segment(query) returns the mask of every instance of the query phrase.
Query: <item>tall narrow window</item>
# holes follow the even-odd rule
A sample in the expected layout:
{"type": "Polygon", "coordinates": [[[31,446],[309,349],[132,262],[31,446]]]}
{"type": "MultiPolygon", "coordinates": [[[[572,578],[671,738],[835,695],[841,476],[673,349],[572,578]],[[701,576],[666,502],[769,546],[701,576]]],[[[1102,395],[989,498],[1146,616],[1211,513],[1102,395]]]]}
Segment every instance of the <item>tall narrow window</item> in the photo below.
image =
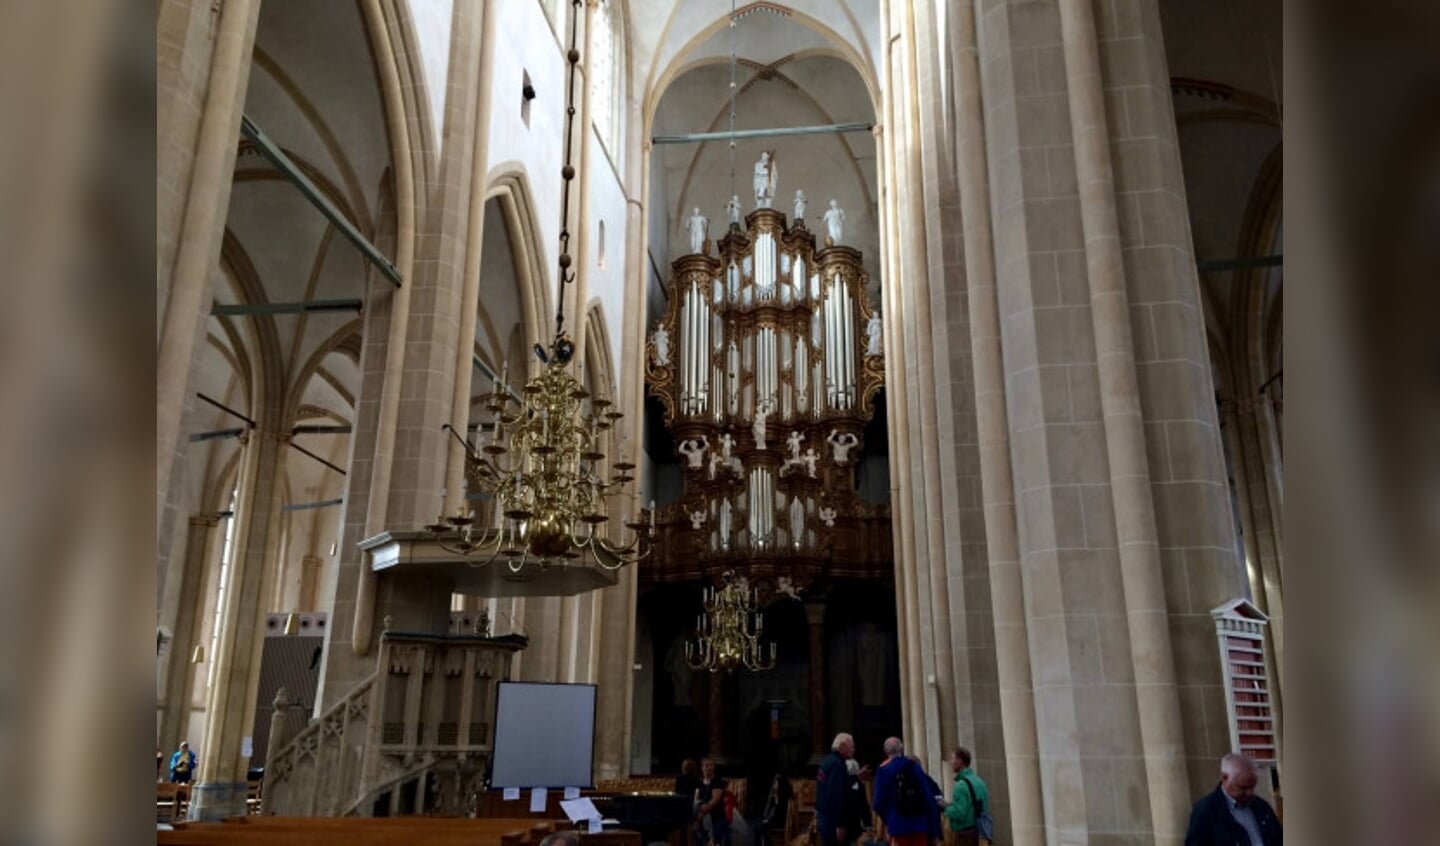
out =
{"type": "Polygon", "coordinates": [[[225,518],[225,531],[220,563],[220,569],[217,580],[217,593],[208,656],[207,687],[213,686],[215,673],[218,662],[218,650],[222,620],[229,585],[236,518],[235,510],[237,505],[239,487],[238,482],[230,498],[228,508],[229,516],[225,518]]]}
{"type": "Polygon", "coordinates": [[[591,52],[589,71],[591,123],[612,157],[616,154],[616,118],[618,77],[615,57],[617,52],[617,31],[615,26],[614,7],[616,0],[601,0],[593,15],[593,30],[590,34],[591,52]]]}

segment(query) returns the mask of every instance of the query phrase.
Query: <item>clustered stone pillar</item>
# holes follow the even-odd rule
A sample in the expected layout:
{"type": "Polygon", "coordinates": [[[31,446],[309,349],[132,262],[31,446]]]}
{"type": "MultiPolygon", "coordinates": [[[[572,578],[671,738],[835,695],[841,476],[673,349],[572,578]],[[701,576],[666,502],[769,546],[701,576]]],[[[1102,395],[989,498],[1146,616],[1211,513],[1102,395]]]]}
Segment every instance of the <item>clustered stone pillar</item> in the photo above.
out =
{"type": "Polygon", "coordinates": [[[215,529],[220,523],[214,513],[192,516],[189,520],[188,532],[179,588],[175,597],[167,597],[167,604],[173,604],[171,615],[171,642],[168,657],[158,676],[162,684],[159,705],[161,711],[157,745],[163,750],[173,751],[185,737],[191,705],[191,691],[194,679],[194,666],[191,662],[192,651],[203,629],[200,611],[204,606],[202,595],[205,580],[206,564],[214,550],[215,529]]]}
{"type": "Polygon", "coordinates": [[[1082,227],[1085,242],[1090,299],[1110,483],[1116,517],[1116,533],[1153,829],[1158,842],[1180,842],[1189,802],[1169,628],[1138,384],[1117,212],[1093,7],[1078,0],[1060,0],[1059,5],[1082,227]]]}
{"type": "Polygon", "coordinates": [[[1020,560],[1014,484],[1011,466],[994,249],[990,220],[990,199],[974,2],[956,3],[952,16],[956,126],[956,162],[961,208],[978,451],[1000,708],[1006,767],[1010,836],[1016,846],[1032,846],[1044,841],[1034,704],[1020,560]]]}
{"type": "Polygon", "coordinates": [[[260,4],[258,0],[232,0],[224,5],[213,28],[213,42],[206,44],[208,24],[196,18],[209,15],[198,3],[186,8],[177,3],[162,4],[157,63],[165,72],[160,74],[157,103],[160,125],[158,159],[169,178],[157,191],[157,306],[164,308],[158,317],[156,451],[159,587],[163,591],[174,539],[173,521],[186,493],[184,466],[188,443],[181,426],[194,401],[190,380],[196,343],[203,336],[222,240],[260,4]],[[208,64],[208,77],[198,76],[208,64]]]}
{"type": "Polygon", "coordinates": [[[253,726],[267,607],[263,598],[268,595],[279,545],[284,469],[290,434],[279,430],[278,397],[266,397],[257,428],[249,433],[242,466],[232,552],[216,651],[214,679],[207,702],[207,720],[198,780],[190,810],[191,819],[214,820],[246,813],[248,755],[243,748],[253,726]]]}

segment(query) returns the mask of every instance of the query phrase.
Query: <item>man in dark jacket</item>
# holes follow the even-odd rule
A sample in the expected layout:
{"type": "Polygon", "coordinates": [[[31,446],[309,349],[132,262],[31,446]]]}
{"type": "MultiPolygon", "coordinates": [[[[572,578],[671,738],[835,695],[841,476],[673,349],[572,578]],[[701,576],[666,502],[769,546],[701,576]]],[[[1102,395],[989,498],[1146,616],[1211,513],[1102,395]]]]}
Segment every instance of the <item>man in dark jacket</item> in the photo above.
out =
{"type": "Polygon", "coordinates": [[[1215,791],[1200,800],[1193,808],[1184,846],[1282,846],[1282,832],[1280,822],[1267,802],[1254,795],[1258,772],[1255,762],[1246,756],[1233,753],[1225,755],[1221,762],[1221,780],[1215,791]]]}
{"type": "Polygon", "coordinates": [[[849,733],[840,733],[833,739],[831,752],[822,760],[816,779],[815,815],[821,846],[834,846],[848,842],[856,833],[847,831],[844,825],[847,798],[851,780],[845,762],[854,755],[854,739],[849,733]]]}

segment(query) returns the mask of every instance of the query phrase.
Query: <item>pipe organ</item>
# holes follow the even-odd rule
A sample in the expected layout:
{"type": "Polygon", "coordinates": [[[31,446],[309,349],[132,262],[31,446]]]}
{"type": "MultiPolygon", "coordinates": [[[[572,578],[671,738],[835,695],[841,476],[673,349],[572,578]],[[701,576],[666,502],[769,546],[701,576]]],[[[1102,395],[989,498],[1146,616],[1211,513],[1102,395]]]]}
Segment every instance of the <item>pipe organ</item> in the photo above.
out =
{"type": "Polygon", "coordinates": [[[865,295],[866,276],[859,251],[840,245],[819,249],[801,221],[790,227],[777,209],[757,209],[719,240],[716,254],[690,254],[675,261],[666,288],[667,306],[646,347],[647,391],[659,400],[680,459],[684,482],[682,498],[660,509],[655,552],[646,575],[662,581],[704,578],[732,568],[753,579],[784,576],[800,587],[826,571],[864,575],[891,562],[888,507],[867,504],[855,494],[855,472],[883,376],[883,359],[867,353],[866,328],[874,313],[865,295]]]}

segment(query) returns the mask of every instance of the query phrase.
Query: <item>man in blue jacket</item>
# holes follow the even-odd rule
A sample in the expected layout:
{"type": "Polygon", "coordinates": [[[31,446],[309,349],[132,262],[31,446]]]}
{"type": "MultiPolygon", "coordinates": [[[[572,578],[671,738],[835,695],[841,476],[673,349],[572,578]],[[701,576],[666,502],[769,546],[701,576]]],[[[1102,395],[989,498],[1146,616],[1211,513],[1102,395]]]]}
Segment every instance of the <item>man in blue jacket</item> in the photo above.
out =
{"type": "Polygon", "coordinates": [[[1215,790],[1194,805],[1184,846],[1282,846],[1282,830],[1279,820],[1267,802],[1253,794],[1258,780],[1258,770],[1254,761],[1246,756],[1231,752],[1221,760],[1221,781],[1215,790]]]}
{"type": "Polygon", "coordinates": [[[939,837],[939,807],[937,803],[938,788],[917,761],[905,757],[903,743],[899,738],[891,737],[884,742],[883,748],[886,758],[876,772],[873,804],[874,812],[883,819],[892,846],[928,846],[939,837]]]}
{"type": "Polygon", "coordinates": [[[854,739],[849,733],[839,733],[834,739],[831,750],[822,761],[817,776],[815,807],[816,824],[820,837],[821,846],[837,846],[851,841],[859,833],[848,831],[844,826],[847,797],[851,779],[845,762],[854,756],[854,739]]]}

